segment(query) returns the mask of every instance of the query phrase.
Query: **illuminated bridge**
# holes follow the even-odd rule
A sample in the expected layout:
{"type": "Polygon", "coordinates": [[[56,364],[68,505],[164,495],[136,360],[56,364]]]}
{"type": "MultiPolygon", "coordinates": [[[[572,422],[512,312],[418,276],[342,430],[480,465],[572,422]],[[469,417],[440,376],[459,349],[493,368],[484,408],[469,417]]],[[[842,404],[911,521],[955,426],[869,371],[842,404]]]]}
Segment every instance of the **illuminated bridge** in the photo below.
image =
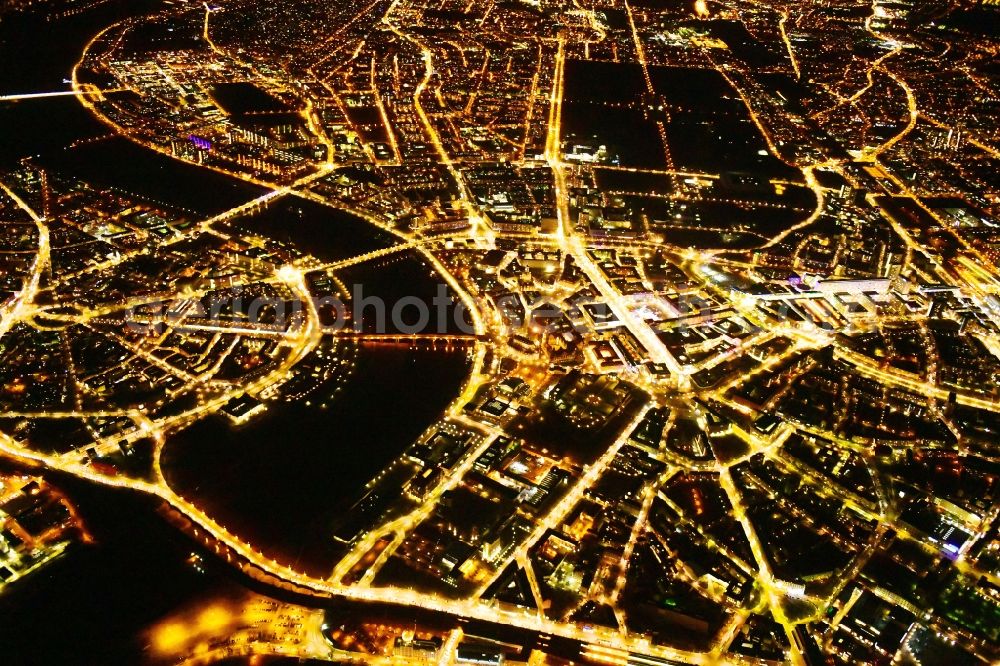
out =
{"type": "Polygon", "coordinates": [[[80,90],[73,90],[42,92],[14,94],[0,95],[0,102],[12,102],[31,99],[40,99],[65,96],[92,96],[99,99],[105,94],[127,91],[127,88],[117,88],[102,90],[88,86],[80,90]]]}
{"type": "Polygon", "coordinates": [[[345,330],[332,333],[337,338],[357,340],[360,344],[390,344],[394,345],[405,344],[411,345],[423,344],[452,346],[463,345],[471,345],[486,339],[482,336],[462,334],[417,333],[413,334],[399,333],[368,333],[345,330]]]}

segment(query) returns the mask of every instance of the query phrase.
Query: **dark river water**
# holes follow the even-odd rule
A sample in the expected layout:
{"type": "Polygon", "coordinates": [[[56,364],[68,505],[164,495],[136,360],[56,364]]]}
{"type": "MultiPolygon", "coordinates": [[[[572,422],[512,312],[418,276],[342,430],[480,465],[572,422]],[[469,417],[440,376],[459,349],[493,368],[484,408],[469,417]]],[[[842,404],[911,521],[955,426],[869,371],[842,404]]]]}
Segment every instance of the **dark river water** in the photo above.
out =
{"type": "Polygon", "coordinates": [[[332,538],[337,519],[358,497],[364,485],[440,414],[454,396],[468,369],[465,351],[412,350],[385,346],[361,348],[353,377],[343,392],[323,410],[292,403],[270,411],[244,428],[232,430],[222,418],[207,419],[174,437],[164,449],[163,468],[170,485],[275,559],[316,575],[330,574],[338,551],[332,538]]]}
{"type": "MultiPolygon", "coordinates": [[[[164,469],[173,487],[217,516],[222,523],[273,556],[321,574],[332,568],[334,552],[330,529],[337,515],[349,507],[363,485],[425,429],[457,393],[469,367],[465,352],[363,346],[359,351],[353,376],[325,410],[292,404],[275,406],[264,417],[237,430],[213,418],[175,436],[165,448],[164,469]]],[[[97,540],[94,545],[78,545],[52,566],[0,594],[0,653],[4,664],[131,664],[142,662],[145,628],[172,610],[210,594],[239,586],[230,571],[216,562],[201,574],[185,563],[194,545],[164,522],[147,499],[56,476],[52,481],[69,492],[97,540]]],[[[70,96],[0,103],[0,173],[28,156],[51,168],[199,214],[210,215],[260,195],[258,187],[152,153],[123,139],[109,138],[71,148],[78,140],[103,136],[108,132],[70,96]]],[[[92,10],[54,22],[8,17],[0,18],[0,94],[66,90],[64,80],[91,35],[120,18],[146,13],[162,5],[154,0],[112,1],[92,10]]],[[[349,256],[387,245],[390,239],[355,217],[291,199],[280,200],[256,221],[258,230],[326,258],[349,256]]],[[[397,278],[418,293],[434,293],[435,278],[425,272],[408,271],[397,278]]],[[[393,282],[391,265],[371,267],[379,283],[393,282]]]]}

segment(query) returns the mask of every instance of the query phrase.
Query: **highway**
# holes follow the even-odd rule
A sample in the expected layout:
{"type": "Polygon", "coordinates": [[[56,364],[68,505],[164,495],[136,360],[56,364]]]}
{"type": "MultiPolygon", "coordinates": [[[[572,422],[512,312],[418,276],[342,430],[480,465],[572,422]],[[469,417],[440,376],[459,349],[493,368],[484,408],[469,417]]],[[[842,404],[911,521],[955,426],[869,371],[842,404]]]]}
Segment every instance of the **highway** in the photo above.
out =
{"type": "Polygon", "coordinates": [[[801,79],[801,73],[793,46],[786,30],[786,24],[790,15],[786,12],[782,12],[782,17],[779,23],[779,29],[795,74],[796,79],[801,79]]]}

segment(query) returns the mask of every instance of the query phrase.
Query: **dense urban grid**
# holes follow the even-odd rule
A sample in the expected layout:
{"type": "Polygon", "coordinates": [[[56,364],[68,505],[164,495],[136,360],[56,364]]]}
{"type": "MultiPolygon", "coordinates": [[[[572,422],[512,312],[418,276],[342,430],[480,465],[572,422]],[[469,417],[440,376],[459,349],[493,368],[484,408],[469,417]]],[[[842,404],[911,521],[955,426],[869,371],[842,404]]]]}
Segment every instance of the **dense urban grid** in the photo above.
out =
{"type": "MultiPolygon", "coordinates": [[[[696,0],[223,0],[203,3],[175,0],[107,24],[93,34],[59,90],[1,91],[0,108],[67,97],[104,126],[66,150],[120,139],[254,193],[210,214],[25,155],[0,176],[0,452],[28,468],[0,477],[0,586],[30,586],[32,572],[92,537],[54,473],[150,495],[197,550],[192,567],[214,558],[256,586],[250,601],[168,619],[149,630],[152,662],[202,664],[250,654],[385,664],[683,664],[988,664],[1000,658],[1000,6],[990,0],[696,0]],[[334,552],[325,571],[303,565],[215,512],[196,490],[173,483],[162,454],[173,438],[212,418],[239,434],[290,405],[332,409],[364,371],[365,349],[384,346],[463,354],[469,369],[444,412],[414,441],[399,442],[387,467],[363,480],[323,538],[334,552]],[[399,299],[365,297],[368,278],[380,274],[397,283],[429,279],[433,290],[399,299]],[[311,215],[331,216],[321,239],[292,232],[311,215]],[[372,233],[348,243],[346,219],[372,233]]],[[[64,20],[103,2],[14,2],[0,7],[64,20]]],[[[369,418],[393,420],[399,405],[384,403],[369,418]]]]}

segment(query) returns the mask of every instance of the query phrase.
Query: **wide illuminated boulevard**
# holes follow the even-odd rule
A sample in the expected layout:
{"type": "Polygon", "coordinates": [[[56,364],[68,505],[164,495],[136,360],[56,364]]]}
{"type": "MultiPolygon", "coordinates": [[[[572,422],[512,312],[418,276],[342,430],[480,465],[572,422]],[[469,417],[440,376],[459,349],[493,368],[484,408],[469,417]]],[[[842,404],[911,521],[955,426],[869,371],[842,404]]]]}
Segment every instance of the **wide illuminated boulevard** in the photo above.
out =
{"type": "Polygon", "coordinates": [[[1000,651],[1000,2],[985,0],[0,0],[0,664],[599,664],[614,666],[689,664],[993,664],[1000,651]]]}

